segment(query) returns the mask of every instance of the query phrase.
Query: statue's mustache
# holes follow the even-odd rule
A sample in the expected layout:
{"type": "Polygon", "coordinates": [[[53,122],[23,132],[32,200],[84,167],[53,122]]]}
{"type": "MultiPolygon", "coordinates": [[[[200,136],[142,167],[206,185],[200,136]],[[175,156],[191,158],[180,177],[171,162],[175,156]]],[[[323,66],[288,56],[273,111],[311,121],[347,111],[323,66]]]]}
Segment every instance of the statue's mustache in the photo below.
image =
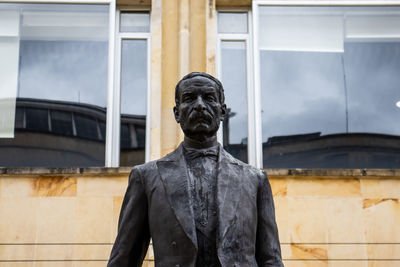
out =
{"type": "Polygon", "coordinates": [[[199,112],[194,110],[190,113],[189,118],[191,120],[203,120],[207,122],[208,122],[212,121],[213,117],[206,111],[199,112]]]}

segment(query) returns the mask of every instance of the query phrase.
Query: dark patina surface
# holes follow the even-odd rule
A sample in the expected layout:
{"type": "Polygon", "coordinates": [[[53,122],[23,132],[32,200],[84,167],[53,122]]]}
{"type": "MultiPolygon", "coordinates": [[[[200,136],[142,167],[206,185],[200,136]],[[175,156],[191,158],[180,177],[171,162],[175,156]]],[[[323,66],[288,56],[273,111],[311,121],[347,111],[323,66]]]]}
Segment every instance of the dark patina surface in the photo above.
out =
{"type": "Polygon", "coordinates": [[[195,72],[187,75],[176,85],[174,114],[185,135],[183,143],[174,151],[161,159],[134,167],[130,175],[128,188],[123,202],[119,221],[118,234],[108,263],[109,267],[141,266],[152,237],[156,266],[202,266],[206,267],[229,266],[282,266],[281,254],[272,195],[269,182],[265,173],[232,157],[218,144],[216,134],[220,123],[226,114],[226,108],[222,84],[215,78],[207,74],[195,72]]]}

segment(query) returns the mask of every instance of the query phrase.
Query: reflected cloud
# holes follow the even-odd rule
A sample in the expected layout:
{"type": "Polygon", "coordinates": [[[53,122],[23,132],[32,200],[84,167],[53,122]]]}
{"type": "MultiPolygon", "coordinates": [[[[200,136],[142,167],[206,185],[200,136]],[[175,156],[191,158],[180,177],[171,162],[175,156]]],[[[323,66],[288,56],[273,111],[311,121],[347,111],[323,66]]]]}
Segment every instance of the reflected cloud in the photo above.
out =
{"type": "Polygon", "coordinates": [[[323,134],[340,133],[346,132],[346,119],[348,124],[349,132],[361,132],[400,135],[400,124],[397,123],[399,118],[398,110],[393,104],[393,99],[400,99],[400,76],[398,72],[400,68],[400,43],[351,43],[345,45],[344,66],[341,62],[342,53],[273,52],[261,51],[261,76],[263,119],[263,142],[273,136],[300,134],[314,132],[319,132],[323,134]],[[346,105],[346,98],[345,81],[347,88],[347,108],[346,105]],[[348,114],[346,118],[346,109],[348,114]]]}
{"type": "Polygon", "coordinates": [[[146,115],[147,99],[147,40],[123,40],[122,45],[121,79],[121,113],[125,114],[146,115]]]}
{"type": "Polygon", "coordinates": [[[221,46],[222,46],[221,60],[222,64],[221,70],[222,70],[221,80],[223,84],[225,92],[226,105],[230,110],[231,113],[235,113],[235,116],[229,118],[229,144],[240,144],[247,139],[247,88],[246,65],[246,49],[244,41],[224,41],[221,46]]]}
{"type": "Polygon", "coordinates": [[[20,54],[19,87],[18,97],[66,101],[81,103],[86,103],[103,107],[106,107],[107,99],[107,42],[79,41],[21,41],[20,54]]]}

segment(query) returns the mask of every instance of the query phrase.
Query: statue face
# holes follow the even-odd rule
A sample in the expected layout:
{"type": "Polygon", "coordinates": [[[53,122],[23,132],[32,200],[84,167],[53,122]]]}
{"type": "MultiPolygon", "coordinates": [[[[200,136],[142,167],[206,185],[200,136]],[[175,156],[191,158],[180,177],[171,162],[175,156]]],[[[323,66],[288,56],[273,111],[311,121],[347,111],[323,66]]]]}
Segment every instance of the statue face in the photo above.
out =
{"type": "Polygon", "coordinates": [[[197,76],[181,82],[179,93],[179,104],[174,109],[175,119],[180,124],[183,131],[186,136],[196,139],[202,139],[215,135],[219,127],[220,122],[223,118],[226,112],[226,108],[225,104],[221,104],[220,101],[217,87],[213,80],[201,76],[197,76]]]}

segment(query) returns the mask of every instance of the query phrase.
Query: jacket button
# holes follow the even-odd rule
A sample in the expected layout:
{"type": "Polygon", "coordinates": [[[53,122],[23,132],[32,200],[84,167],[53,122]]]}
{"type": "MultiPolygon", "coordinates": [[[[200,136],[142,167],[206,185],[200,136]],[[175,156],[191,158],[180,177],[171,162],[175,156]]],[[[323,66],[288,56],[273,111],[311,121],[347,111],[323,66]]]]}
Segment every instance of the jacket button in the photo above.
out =
{"type": "Polygon", "coordinates": [[[174,266],[176,267],[180,267],[180,265],[178,264],[176,265],[174,266]]]}
{"type": "Polygon", "coordinates": [[[176,242],[174,241],[170,244],[174,247],[176,246],[176,242]]]}

